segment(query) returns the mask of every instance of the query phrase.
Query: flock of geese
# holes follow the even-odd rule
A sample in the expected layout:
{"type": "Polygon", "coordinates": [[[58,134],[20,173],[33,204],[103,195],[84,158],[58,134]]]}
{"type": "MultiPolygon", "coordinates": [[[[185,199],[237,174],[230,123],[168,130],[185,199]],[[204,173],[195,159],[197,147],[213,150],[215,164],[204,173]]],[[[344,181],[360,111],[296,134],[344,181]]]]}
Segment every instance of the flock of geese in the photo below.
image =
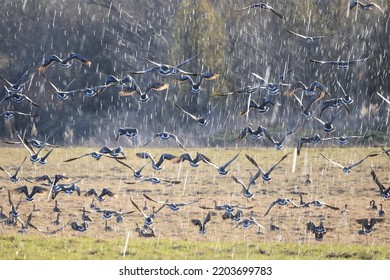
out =
{"type": "MultiPolygon", "coordinates": [[[[50,176],[46,174],[35,178],[28,177],[20,178],[18,175],[28,158],[36,166],[50,164],[50,155],[59,146],[15,133],[17,140],[2,140],[7,145],[22,145],[26,150],[26,156],[22,159],[15,158],[14,163],[0,167],[13,185],[0,189],[7,192],[8,201],[1,201],[0,220],[5,226],[15,226],[21,224],[20,233],[26,233],[32,228],[46,234],[54,234],[65,230],[69,226],[73,231],[87,232],[89,224],[95,222],[87,213],[100,213],[105,221],[104,231],[112,231],[113,227],[107,223],[112,217],[120,225],[128,215],[140,215],[144,221],[140,227],[137,222],[135,230],[141,237],[156,237],[154,223],[159,212],[166,208],[176,212],[185,207],[198,204],[202,198],[181,202],[159,200],[151,195],[143,194],[145,203],[143,207],[130,197],[130,202],[135,210],[128,211],[105,209],[99,205],[108,198],[115,199],[116,195],[110,188],[82,190],[78,184],[83,178],[70,183],[61,183],[69,178],[61,173],[50,176]],[[50,222],[57,228],[44,230],[34,225],[35,204],[25,221],[18,215],[22,200],[33,203],[35,196],[48,192],[48,201],[52,201],[56,219],[50,222]],[[62,199],[63,195],[93,197],[88,211],[85,206],[80,207],[81,216],[61,224],[59,216],[63,213],[57,201],[62,199]],[[149,211],[146,201],[158,206],[149,211]],[[17,163],[18,167],[14,170],[10,170],[10,166],[17,163]],[[27,181],[26,185],[19,186],[21,180],[27,181]],[[8,216],[4,210],[9,208],[8,216]]],[[[66,57],[62,58],[54,54],[48,56],[38,68],[30,67],[13,83],[0,75],[0,82],[5,86],[5,96],[0,100],[0,104],[28,102],[35,107],[41,106],[29,97],[26,89],[36,76],[42,77],[51,87],[58,99],[68,102],[70,95],[81,94],[97,98],[110,88],[116,88],[120,96],[137,95],[141,103],[149,103],[152,90],[156,92],[166,90],[170,84],[165,82],[151,82],[143,90],[134,77],[151,73],[164,76],[175,76],[175,82],[189,84],[189,93],[196,95],[203,94],[201,85],[205,81],[217,80],[220,74],[208,72],[187,71],[183,69],[187,63],[199,56],[194,55],[176,65],[162,64],[145,58],[146,62],[153,66],[140,70],[129,71],[123,78],[111,74],[95,86],[79,89],[61,89],[48,79],[46,72],[72,67],[73,62],[77,61],[88,67],[94,62],[77,53],[71,53],[66,57]]],[[[200,116],[196,113],[192,113],[178,104],[173,104],[177,109],[202,127],[206,126],[211,112],[227,98],[243,94],[249,97],[240,114],[244,116],[254,111],[264,115],[271,110],[280,94],[282,86],[288,88],[281,96],[293,99],[300,114],[299,123],[318,122],[325,134],[330,135],[337,130],[342,133],[333,123],[343,115],[346,119],[352,112],[353,96],[346,92],[339,81],[336,81],[343,93],[340,97],[335,97],[329,91],[325,81],[312,81],[307,85],[301,81],[284,82],[294,70],[288,69],[275,81],[269,81],[256,73],[251,73],[258,83],[226,93],[218,94],[222,98],[204,115],[200,116]],[[264,90],[265,94],[259,103],[252,99],[253,94],[264,90]],[[320,102],[316,111],[311,107],[320,102]],[[301,98],[296,94],[299,90],[303,93],[301,98]],[[315,113],[318,108],[319,116],[315,113]]],[[[204,154],[197,152],[195,156],[191,156],[178,136],[171,132],[158,131],[143,146],[151,146],[156,140],[173,142],[183,154],[177,156],[166,152],[158,156],[154,156],[148,152],[137,152],[136,157],[146,162],[136,169],[125,161],[128,157],[122,147],[111,148],[106,146],[99,150],[65,159],[63,165],[89,156],[96,161],[106,158],[132,171],[135,180],[126,184],[138,184],[142,182],[180,184],[180,180],[175,180],[143,176],[144,168],[151,165],[155,172],[164,172],[163,162],[168,161],[174,164],[180,164],[188,161],[192,168],[197,168],[202,165],[216,170],[217,174],[222,177],[228,175],[230,165],[236,161],[242,153],[242,149],[226,162],[219,162],[204,154]]],[[[215,201],[215,205],[198,205],[198,208],[207,210],[202,217],[191,218],[191,224],[198,228],[200,234],[206,234],[208,225],[220,211],[223,220],[233,221],[237,227],[248,228],[257,227],[260,233],[265,227],[257,221],[253,210],[247,214],[243,213],[255,206],[220,204],[215,201]]],[[[271,174],[291,153],[287,153],[274,160],[274,164],[267,169],[262,162],[245,153],[246,159],[255,170],[246,185],[237,174],[231,176],[232,182],[242,187],[242,197],[247,201],[253,201],[254,192],[252,190],[258,180],[272,182],[271,174]]],[[[284,149],[283,143],[286,138],[297,133],[302,128],[300,123],[280,137],[261,125],[256,128],[249,126],[243,128],[237,138],[237,143],[242,143],[249,134],[254,139],[268,139],[277,151],[284,149]]],[[[343,209],[319,200],[304,202],[300,193],[300,203],[295,202],[292,198],[279,197],[269,202],[269,206],[263,217],[269,215],[275,206],[292,208],[323,207],[344,213],[349,211],[346,204],[343,209]]],[[[370,135],[349,135],[322,137],[318,134],[299,137],[296,146],[296,153],[298,157],[304,145],[336,140],[340,146],[346,145],[353,139],[366,138],[370,135]]],[[[353,163],[338,163],[328,155],[320,154],[324,161],[340,168],[346,174],[351,172],[354,167],[373,157],[390,157],[390,149],[382,147],[369,153],[363,158],[353,163]]],[[[372,199],[369,208],[378,210],[378,217],[355,219],[362,226],[358,234],[367,234],[375,229],[374,225],[384,221],[385,214],[382,202],[379,209],[372,199]]],[[[310,58],[308,62],[333,66],[339,71],[344,71],[357,64],[364,64],[371,56],[350,60],[324,61],[310,58]]],[[[317,226],[312,220],[307,223],[307,231],[314,234],[316,240],[322,240],[327,231],[322,218],[317,226]]],[[[253,9],[267,10],[284,21],[285,17],[266,3],[255,3],[249,6],[237,9],[237,12],[249,12],[253,9]]],[[[114,136],[117,141],[121,138],[133,139],[140,133],[136,127],[120,127],[114,136]]],[[[390,187],[384,187],[373,168],[370,174],[381,198],[390,199],[390,187]]],[[[14,110],[1,112],[0,116],[7,122],[17,116],[33,120],[36,114],[14,110]]],[[[286,32],[311,44],[319,40],[326,41],[331,35],[309,36],[284,28],[286,32]]],[[[350,1],[350,9],[370,10],[375,9],[384,12],[377,4],[350,1]]],[[[269,229],[277,231],[280,227],[272,223],[269,229]]],[[[311,183],[309,176],[306,184],[311,183]]],[[[379,174],[384,179],[386,174],[379,174]]]]}

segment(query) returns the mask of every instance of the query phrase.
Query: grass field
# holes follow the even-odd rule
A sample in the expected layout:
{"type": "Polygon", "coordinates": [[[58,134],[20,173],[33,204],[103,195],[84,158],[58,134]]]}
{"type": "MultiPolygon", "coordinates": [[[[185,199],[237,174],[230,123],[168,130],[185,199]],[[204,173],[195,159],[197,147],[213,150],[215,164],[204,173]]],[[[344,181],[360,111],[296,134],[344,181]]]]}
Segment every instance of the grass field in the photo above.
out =
{"type": "MultiPolygon", "coordinates": [[[[389,158],[384,154],[369,158],[353,168],[351,174],[346,174],[338,167],[325,160],[320,153],[344,165],[348,165],[358,161],[372,152],[381,152],[379,147],[313,147],[302,149],[300,156],[296,157],[294,149],[288,148],[279,151],[266,148],[217,148],[188,149],[193,156],[198,152],[205,154],[217,165],[225,163],[240,151],[238,158],[228,167],[229,173],[222,177],[213,167],[202,162],[197,168],[191,167],[187,161],[177,164],[164,160],[162,171],[154,171],[149,164],[143,171],[144,178],[152,176],[182,181],[178,184],[141,182],[126,184],[135,180],[131,171],[114,160],[104,157],[98,161],[89,156],[70,162],[63,161],[100,149],[86,148],[56,148],[47,160],[47,165],[34,165],[27,160],[18,175],[31,180],[42,175],[64,174],[70,178],[60,183],[70,182],[83,178],[77,185],[82,189],[80,197],[75,193],[69,196],[60,192],[56,198],[62,210],[61,225],[73,220],[81,224],[82,206],[91,211],[87,214],[93,219],[86,232],[75,232],[69,225],[56,234],[47,235],[30,227],[27,234],[19,233],[21,222],[14,226],[1,223],[0,228],[0,259],[207,259],[390,259],[389,235],[390,225],[387,219],[375,226],[377,230],[367,235],[357,234],[361,227],[355,219],[378,217],[378,211],[367,209],[372,199],[378,204],[382,203],[386,212],[390,205],[379,194],[379,190],[371,177],[370,172],[372,167],[384,186],[389,186],[389,158]],[[135,230],[136,224],[143,225],[144,219],[130,202],[130,197],[142,208],[145,202],[144,193],[159,201],[187,202],[200,198],[199,202],[186,206],[175,212],[165,207],[158,213],[154,225],[156,237],[152,238],[139,237],[135,230]],[[96,203],[100,209],[135,211],[124,218],[124,223],[117,224],[114,218],[107,222],[113,231],[105,231],[105,222],[101,214],[90,209],[92,198],[83,195],[92,187],[99,191],[107,187],[117,195],[96,203]],[[265,228],[260,230],[255,225],[245,230],[231,219],[223,220],[221,211],[203,209],[198,206],[214,206],[214,199],[219,204],[235,204],[243,206],[253,206],[252,210],[243,209],[243,218],[247,218],[253,209],[253,217],[265,228]],[[287,153],[288,157],[271,173],[272,182],[264,182],[260,177],[250,189],[254,194],[253,199],[247,199],[243,196],[242,187],[234,182],[230,176],[236,176],[246,183],[257,170],[246,158],[245,153],[251,156],[266,170],[287,153]],[[319,200],[342,209],[348,203],[348,213],[324,207],[294,208],[276,205],[264,216],[271,203],[278,198],[288,198],[299,204],[299,193],[303,193],[304,201],[319,200]],[[311,221],[317,225],[322,218],[327,232],[322,241],[316,241],[313,233],[306,230],[306,224],[311,221]],[[216,213],[207,225],[207,233],[200,236],[198,228],[191,223],[192,218],[204,219],[209,210],[216,213]],[[270,231],[271,219],[281,230],[270,231]],[[305,184],[306,174],[310,174],[312,184],[305,184]],[[129,239],[125,251],[126,239],[130,231],[129,239]]],[[[24,222],[34,206],[38,211],[34,212],[31,223],[43,231],[58,228],[51,223],[57,216],[52,210],[54,203],[47,193],[35,194],[33,203],[22,200],[19,209],[20,217],[24,222]]],[[[0,203],[6,216],[10,210],[7,190],[11,190],[12,200],[16,204],[21,196],[13,191],[17,186],[28,185],[30,190],[35,184],[22,180],[13,184],[3,172],[1,178],[0,203]]],[[[135,157],[136,152],[147,151],[154,155],[169,153],[179,156],[184,152],[178,148],[152,148],[145,149],[125,148],[127,164],[137,169],[148,161],[135,157]]],[[[24,158],[27,151],[21,146],[17,148],[0,148],[2,156],[0,166],[12,174],[24,158]]],[[[149,214],[152,207],[161,207],[156,203],[147,200],[149,214]]]]}

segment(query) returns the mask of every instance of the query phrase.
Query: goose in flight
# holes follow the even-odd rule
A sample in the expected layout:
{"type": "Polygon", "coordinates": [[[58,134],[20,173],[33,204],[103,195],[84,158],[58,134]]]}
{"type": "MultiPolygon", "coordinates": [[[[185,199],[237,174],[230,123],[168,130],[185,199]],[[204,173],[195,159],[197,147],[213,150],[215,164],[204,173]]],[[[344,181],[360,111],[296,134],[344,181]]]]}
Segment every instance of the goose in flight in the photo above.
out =
{"type": "Polygon", "coordinates": [[[335,34],[332,34],[322,35],[312,36],[300,34],[298,33],[285,28],[284,29],[285,31],[300,38],[305,40],[309,43],[312,43],[318,40],[330,37],[331,36],[335,34]]]}
{"type": "Polygon", "coordinates": [[[250,5],[242,8],[237,9],[234,11],[238,12],[246,10],[250,10],[253,9],[258,8],[270,11],[277,16],[282,19],[285,20],[285,17],[274,9],[273,7],[265,3],[254,3],[250,5]]]}
{"type": "Polygon", "coordinates": [[[65,58],[61,58],[58,56],[54,54],[52,54],[45,58],[44,63],[39,66],[38,71],[41,72],[45,71],[47,67],[49,67],[53,62],[58,63],[61,67],[65,68],[69,68],[71,65],[73,60],[75,59],[88,66],[92,65],[91,64],[91,61],[87,59],[83,56],[81,54],[75,53],[71,53],[65,58]]]}

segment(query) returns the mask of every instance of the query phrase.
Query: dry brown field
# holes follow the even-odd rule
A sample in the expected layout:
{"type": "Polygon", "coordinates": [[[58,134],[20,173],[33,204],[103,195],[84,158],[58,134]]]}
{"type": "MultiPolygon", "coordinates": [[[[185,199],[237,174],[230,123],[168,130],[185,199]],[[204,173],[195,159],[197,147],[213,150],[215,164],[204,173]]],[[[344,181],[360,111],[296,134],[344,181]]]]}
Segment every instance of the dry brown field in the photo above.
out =
{"type": "MultiPolygon", "coordinates": [[[[13,191],[17,186],[28,185],[30,190],[35,184],[26,181],[22,178],[33,179],[46,174],[52,177],[56,174],[66,175],[70,179],[60,182],[65,183],[84,178],[77,184],[81,190],[81,195],[59,193],[56,198],[62,210],[60,218],[62,224],[72,220],[81,223],[82,206],[91,211],[87,215],[93,219],[86,232],[80,233],[68,226],[54,235],[65,238],[85,236],[98,239],[124,239],[130,230],[131,239],[141,239],[135,231],[136,224],[143,225],[143,217],[130,202],[130,197],[142,208],[145,202],[144,193],[159,201],[186,202],[200,198],[199,202],[186,206],[175,212],[166,207],[158,213],[154,225],[156,239],[198,242],[257,242],[261,244],[290,242],[302,244],[319,243],[333,245],[354,245],[385,246],[390,244],[390,221],[385,217],[385,221],[376,225],[376,230],[370,234],[362,235],[358,233],[361,227],[355,219],[378,217],[378,211],[367,209],[372,199],[378,204],[382,203],[385,211],[390,211],[389,202],[384,200],[379,194],[379,190],[370,176],[370,172],[373,168],[384,186],[390,186],[390,171],[389,157],[385,154],[369,158],[353,168],[351,174],[346,174],[338,167],[325,160],[320,153],[344,165],[356,162],[370,153],[382,151],[379,147],[331,147],[311,146],[301,150],[300,156],[295,156],[295,148],[286,148],[279,151],[269,148],[212,148],[188,149],[189,154],[194,155],[198,152],[205,154],[217,165],[224,163],[240,151],[238,158],[227,168],[229,172],[224,176],[218,174],[216,169],[202,162],[195,168],[190,166],[187,161],[177,164],[165,160],[162,171],[154,171],[150,165],[146,166],[143,172],[144,177],[156,177],[175,180],[180,180],[179,184],[160,183],[156,185],[146,181],[135,181],[132,172],[112,159],[104,157],[98,161],[89,156],[70,162],[64,160],[95,151],[100,148],[56,148],[50,156],[46,165],[33,164],[27,159],[19,173],[20,181],[13,184],[4,172],[1,173],[0,205],[7,216],[10,209],[8,201],[8,190],[10,190],[13,202],[17,203],[21,196],[13,191]],[[251,210],[244,209],[243,218],[247,218],[252,210],[253,216],[264,228],[259,230],[255,225],[246,230],[231,220],[222,220],[222,212],[213,210],[216,214],[207,225],[207,234],[200,235],[196,226],[192,225],[191,219],[198,218],[203,219],[209,210],[203,209],[199,206],[214,206],[214,200],[219,204],[254,206],[251,210]],[[113,231],[105,231],[105,222],[101,214],[90,209],[92,198],[85,196],[85,192],[94,187],[98,192],[103,188],[108,188],[115,193],[115,197],[107,197],[103,202],[97,202],[99,208],[104,209],[127,211],[135,211],[124,218],[124,223],[118,224],[113,217],[107,224],[113,227],[113,231]],[[234,182],[231,176],[236,176],[246,183],[257,170],[246,158],[245,153],[251,156],[266,170],[288,152],[288,157],[271,173],[272,182],[264,182],[260,177],[250,189],[254,194],[253,199],[247,199],[243,196],[242,187],[234,182]],[[325,207],[295,208],[275,205],[268,215],[264,216],[271,203],[278,198],[288,198],[299,204],[299,193],[303,193],[304,201],[319,200],[342,209],[346,203],[350,212],[346,213],[325,207]],[[317,225],[322,218],[327,232],[322,241],[316,241],[313,233],[306,231],[306,224],[311,221],[317,225]],[[271,220],[280,227],[280,230],[270,231],[271,220]],[[310,174],[311,184],[305,184],[306,174],[310,174]]],[[[57,217],[52,210],[55,202],[46,193],[36,194],[33,202],[26,202],[23,197],[19,209],[21,220],[25,220],[35,205],[37,211],[33,213],[32,224],[42,230],[49,230],[57,228],[50,223],[57,217]]],[[[185,151],[171,147],[163,148],[124,148],[128,159],[122,160],[136,169],[148,161],[135,156],[136,152],[147,151],[154,155],[169,153],[179,156],[185,151]]],[[[10,148],[1,147],[1,166],[12,173],[22,161],[28,152],[22,146],[10,148]]],[[[19,221],[16,226],[0,224],[0,236],[23,235],[17,231],[22,227],[19,221]]],[[[41,232],[31,228],[26,235],[46,236],[41,232]]],[[[157,209],[161,205],[146,200],[149,207],[148,214],[154,205],[157,209]]]]}

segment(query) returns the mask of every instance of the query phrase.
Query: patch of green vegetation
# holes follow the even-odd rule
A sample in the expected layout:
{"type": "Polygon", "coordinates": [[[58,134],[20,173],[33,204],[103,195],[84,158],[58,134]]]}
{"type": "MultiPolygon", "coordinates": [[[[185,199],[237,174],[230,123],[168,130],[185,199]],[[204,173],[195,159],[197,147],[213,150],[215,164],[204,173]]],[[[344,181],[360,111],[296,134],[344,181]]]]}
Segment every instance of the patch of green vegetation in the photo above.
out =
{"type": "Polygon", "coordinates": [[[16,259],[39,260],[114,260],[125,259],[150,260],[218,260],[222,259],[245,260],[261,259],[276,260],[329,260],[334,259],[367,260],[390,259],[390,250],[387,246],[347,245],[337,245],[324,243],[302,244],[291,242],[286,243],[236,242],[205,242],[183,241],[163,239],[130,239],[124,256],[123,254],[125,239],[112,239],[104,240],[85,237],[81,236],[68,238],[27,236],[1,236],[1,259],[6,260],[16,259]]]}

